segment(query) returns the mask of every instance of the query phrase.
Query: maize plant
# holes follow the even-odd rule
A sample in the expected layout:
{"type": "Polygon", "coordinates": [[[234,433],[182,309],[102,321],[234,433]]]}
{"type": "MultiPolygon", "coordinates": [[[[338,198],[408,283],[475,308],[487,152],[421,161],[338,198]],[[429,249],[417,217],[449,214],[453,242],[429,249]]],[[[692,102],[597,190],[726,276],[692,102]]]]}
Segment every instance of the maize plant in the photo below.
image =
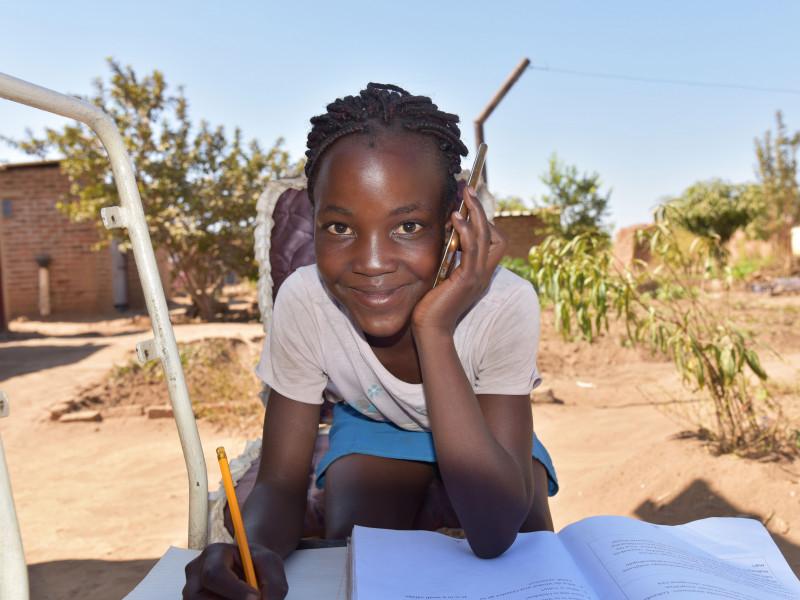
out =
{"type": "Polygon", "coordinates": [[[707,302],[698,286],[716,267],[720,240],[710,237],[696,238],[686,251],[677,241],[674,226],[666,212],[661,211],[654,226],[639,233],[638,243],[648,245],[651,262],[636,261],[632,268],[624,268],[616,264],[607,243],[588,234],[581,234],[569,240],[552,236],[531,249],[528,260],[505,260],[505,265],[534,284],[543,305],[552,307],[556,329],[567,339],[577,335],[589,342],[609,331],[609,319],[621,321],[624,327],[623,341],[633,346],[644,347],[670,358],[687,387],[704,394],[713,407],[713,421],[701,427],[701,432],[719,451],[755,455],[784,451],[788,446],[788,432],[778,406],[771,399],[764,384],[767,379],[752,338],[707,302]]]}

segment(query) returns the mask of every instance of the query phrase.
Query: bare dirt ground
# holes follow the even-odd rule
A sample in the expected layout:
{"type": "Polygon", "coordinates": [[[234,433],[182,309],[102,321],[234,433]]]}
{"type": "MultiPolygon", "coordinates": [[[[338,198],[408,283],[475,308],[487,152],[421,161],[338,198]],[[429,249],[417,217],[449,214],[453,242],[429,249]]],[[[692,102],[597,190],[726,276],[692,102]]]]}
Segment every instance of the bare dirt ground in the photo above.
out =
{"type": "MultiPolygon", "coordinates": [[[[112,367],[132,359],[136,342],[152,337],[146,323],[117,320],[90,323],[12,323],[13,334],[0,343],[0,388],[8,394],[11,404],[11,416],[0,421],[0,433],[5,447],[27,562],[30,566],[31,598],[39,600],[83,599],[104,600],[120,598],[133,588],[169,545],[186,546],[188,493],[185,468],[173,419],[110,418],[98,423],[58,423],[49,420],[49,406],[73,398],[79,390],[104,378],[112,367]]],[[[223,444],[234,457],[243,449],[245,438],[241,432],[229,433],[200,421],[199,427],[209,470],[211,489],[217,488],[215,447],[223,444]]],[[[264,334],[259,324],[211,324],[203,325],[179,325],[175,329],[179,342],[211,337],[236,337],[249,340],[264,334]]]]}
{"type": "MultiPolygon", "coordinates": [[[[149,337],[146,321],[117,320],[85,323],[11,323],[15,333],[0,342],[0,387],[11,399],[12,417],[0,421],[30,573],[33,600],[106,600],[126,595],[170,545],[185,545],[187,514],[186,478],[175,427],[171,419],[149,420],[143,417],[108,418],[98,423],[63,424],[50,421],[47,408],[57,401],[72,399],[88,386],[102,384],[112,367],[129,361],[136,342],[149,337]]],[[[562,489],[550,502],[557,528],[592,514],[622,514],[660,523],[678,523],[713,515],[750,515],[765,523],[796,573],[800,573],[800,461],[760,461],[715,455],[700,442],[680,435],[692,425],[684,416],[693,412],[699,397],[683,388],[671,364],[639,351],[618,346],[612,337],[591,346],[558,340],[545,322],[539,362],[545,380],[561,403],[535,403],[533,407],[536,431],[553,455],[562,489]]],[[[780,354],[761,352],[776,395],[796,414],[800,376],[800,299],[742,295],[731,304],[734,314],[780,354]]],[[[213,489],[218,484],[213,449],[222,443],[235,456],[248,438],[258,433],[256,426],[223,428],[201,419],[199,425],[213,489]]],[[[253,343],[263,334],[258,324],[177,325],[179,342],[214,337],[235,337],[253,343]]]]}

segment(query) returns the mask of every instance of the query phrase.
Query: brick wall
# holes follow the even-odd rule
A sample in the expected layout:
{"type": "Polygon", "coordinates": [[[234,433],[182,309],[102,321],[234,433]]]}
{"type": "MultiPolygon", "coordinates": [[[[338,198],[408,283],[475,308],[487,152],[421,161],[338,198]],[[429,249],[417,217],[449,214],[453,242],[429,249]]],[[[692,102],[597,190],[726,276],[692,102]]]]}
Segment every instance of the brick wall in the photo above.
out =
{"type": "MultiPolygon", "coordinates": [[[[128,303],[131,308],[140,309],[145,309],[145,303],[144,296],[135,261],[132,250],[126,254],[127,268],[128,303]]],[[[170,264],[167,253],[162,250],[155,250],[156,263],[165,296],[168,300],[173,294],[170,264]]]]}
{"type": "MultiPolygon", "coordinates": [[[[60,172],[57,160],[40,163],[0,166],[0,201],[5,200],[6,212],[0,211],[0,268],[6,317],[10,319],[20,316],[38,317],[38,267],[35,257],[45,254],[51,256],[50,273],[51,308],[53,314],[105,314],[113,311],[111,261],[110,251],[107,247],[99,250],[91,248],[99,239],[95,222],[71,223],[54,205],[66,197],[69,189],[68,179],[60,172]]],[[[130,307],[135,308],[143,306],[137,280],[129,288],[130,307]]]]}
{"type": "Polygon", "coordinates": [[[0,332],[7,330],[6,315],[4,299],[4,291],[2,283],[3,279],[2,272],[2,256],[0,253],[0,332]]]}
{"type": "Polygon", "coordinates": [[[506,255],[515,258],[527,258],[529,251],[532,246],[541,242],[545,238],[541,219],[536,215],[526,211],[505,211],[495,214],[493,221],[495,225],[506,237],[508,244],[506,255]]]}

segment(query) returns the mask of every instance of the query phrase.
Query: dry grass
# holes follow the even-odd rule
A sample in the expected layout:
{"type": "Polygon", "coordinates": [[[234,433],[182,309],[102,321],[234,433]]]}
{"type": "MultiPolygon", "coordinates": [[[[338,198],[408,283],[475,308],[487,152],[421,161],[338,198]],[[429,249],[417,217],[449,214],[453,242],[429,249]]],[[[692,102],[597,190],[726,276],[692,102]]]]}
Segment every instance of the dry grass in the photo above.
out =
{"type": "MultiPolygon", "coordinates": [[[[183,369],[196,416],[224,428],[258,435],[263,419],[263,406],[259,397],[262,385],[253,372],[259,349],[248,342],[235,338],[210,338],[178,345],[183,369]]],[[[104,382],[82,390],[77,400],[77,407],[99,409],[128,405],[151,406],[168,404],[169,400],[163,369],[158,361],[152,361],[144,365],[131,361],[124,365],[114,367],[104,382]]]]}

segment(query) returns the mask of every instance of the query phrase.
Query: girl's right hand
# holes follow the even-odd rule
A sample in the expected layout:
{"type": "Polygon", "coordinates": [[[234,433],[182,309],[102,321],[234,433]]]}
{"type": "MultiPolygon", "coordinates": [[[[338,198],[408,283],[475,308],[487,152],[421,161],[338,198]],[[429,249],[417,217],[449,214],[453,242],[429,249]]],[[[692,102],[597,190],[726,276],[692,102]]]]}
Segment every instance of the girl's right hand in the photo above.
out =
{"type": "Polygon", "coordinates": [[[186,565],[186,582],[182,596],[184,600],[282,600],[288,592],[288,585],[285,574],[283,561],[278,554],[262,546],[251,544],[250,548],[260,592],[252,588],[245,580],[239,551],[237,545],[217,543],[210,545],[195,559],[186,565]]]}

